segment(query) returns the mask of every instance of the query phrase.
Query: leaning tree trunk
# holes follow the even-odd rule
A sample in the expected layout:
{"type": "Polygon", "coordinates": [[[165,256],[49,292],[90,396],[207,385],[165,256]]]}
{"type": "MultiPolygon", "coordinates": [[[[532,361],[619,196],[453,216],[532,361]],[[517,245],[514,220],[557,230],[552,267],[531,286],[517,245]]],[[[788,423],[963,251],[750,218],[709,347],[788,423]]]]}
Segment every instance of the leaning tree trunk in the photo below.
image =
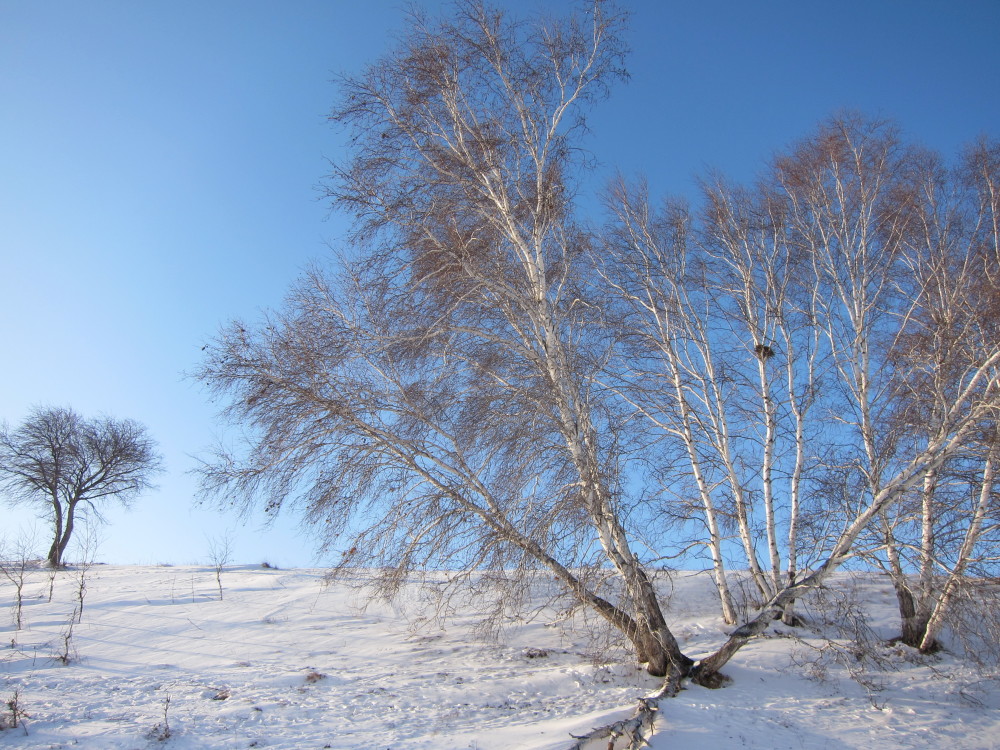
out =
{"type": "Polygon", "coordinates": [[[51,546],[47,555],[47,563],[49,567],[55,569],[61,567],[61,552],[59,548],[60,536],[56,536],[51,546]]]}
{"type": "Polygon", "coordinates": [[[814,572],[776,594],[753,619],[733,631],[723,646],[711,655],[693,665],[688,675],[695,683],[710,687],[717,686],[719,670],[748,642],[765,631],[774,620],[779,618],[787,605],[820,585],[849,558],[855,541],[862,530],[868,526],[874,518],[921,481],[927,470],[939,466],[960,443],[966,432],[971,431],[973,422],[969,421],[948,440],[928,449],[881,490],[864,512],[860,513],[844,531],[826,559],[814,572]]]}
{"type": "Polygon", "coordinates": [[[664,617],[655,588],[636,556],[631,553],[624,530],[606,505],[607,498],[597,490],[598,497],[593,501],[600,505],[600,512],[593,514],[600,541],[610,561],[618,571],[635,610],[635,620],[638,631],[634,637],[630,635],[640,662],[645,664],[648,674],[660,677],[675,675],[682,677],[694,662],[683,654],[664,617]]]}
{"type": "Polygon", "coordinates": [[[637,590],[635,594],[637,600],[636,604],[648,629],[653,649],[652,653],[655,657],[647,660],[647,670],[650,674],[679,681],[690,669],[695,662],[682,652],[678,643],[669,628],[663,615],[653,583],[639,563],[633,558],[633,575],[637,590]]]}

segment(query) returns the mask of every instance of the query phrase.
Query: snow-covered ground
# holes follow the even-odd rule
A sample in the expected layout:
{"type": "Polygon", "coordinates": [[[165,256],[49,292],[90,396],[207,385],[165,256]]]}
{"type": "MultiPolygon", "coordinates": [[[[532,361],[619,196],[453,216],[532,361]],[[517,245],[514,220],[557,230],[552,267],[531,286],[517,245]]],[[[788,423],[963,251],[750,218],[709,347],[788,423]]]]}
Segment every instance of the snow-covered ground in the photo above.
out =
{"type": "MultiPolygon", "coordinates": [[[[48,573],[34,570],[25,589],[24,627],[18,632],[5,612],[0,657],[0,721],[9,722],[15,690],[26,728],[0,730],[0,747],[95,750],[194,750],[363,748],[368,749],[562,750],[572,743],[570,735],[630,714],[636,700],[658,683],[589,636],[579,621],[561,619],[550,609],[527,623],[512,623],[498,642],[476,636],[474,607],[464,604],[443,624],[431,616],[434,595],[411,586],[396,604],[364,606],[358,591],[345,585],[324,586],[322,571],[235,567],[224,572],[222,601],[210,567],[94,567],[89,570],[82,618],[66,641],[77,587],[76,570],[58,573],[52,602],[48,602],[48,573]]],[[[779,625],[765,638],[748,645],[725,670],[733,684],[715,691],[693,686],[665,704],[651,747],[665,748],[877,748],[1000,748],[1000,682],[947,654],[922,658],[901,647],[880,648],[881,663],[839,661],[816,635],[779,625]]],[[[719,644],[726,629],[717,616],[707,575],[676,576],[670,619],[688,654],[697,655],[719,644]]],[[[869,608],[876,631],[892,634],[893,600],[890,587],[841,578],[841,587],[856,589],[869,608]]],[[[13,587],[4,581],[0,601],[13,602],[13,587]]]]}

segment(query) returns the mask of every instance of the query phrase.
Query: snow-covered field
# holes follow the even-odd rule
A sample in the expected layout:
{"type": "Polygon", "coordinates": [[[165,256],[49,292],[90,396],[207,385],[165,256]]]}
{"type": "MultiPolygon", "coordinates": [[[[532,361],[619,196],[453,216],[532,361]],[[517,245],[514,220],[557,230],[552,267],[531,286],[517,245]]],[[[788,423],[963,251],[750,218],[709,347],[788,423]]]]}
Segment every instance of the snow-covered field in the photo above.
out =
{"type": "MultiPolygon", "coordinates": [[[[66,642],[77,586],[74,570],[59,573],[50,603],[46,571],[34,571],[25,589],[24,626],[18,632],[5,612],[0,657],[0,722],[10,723],[12,697],[27,715],[23,727],[0,731],[0,747],[96,750],[272,748],[286,750],[333,748],[401,749],[554,750],[569,747],[572,735],[630,714],[636,699],[658,685],[632,664],[620,664],[574,620],[562,620],[550,609],[528,623],[512,623],[498,642],[476,636],[473,607],[461,606],[444,624],[431,617],[433,594],[411,587],[396,604],[365,606],[357,591],[345,585],[324,586],[322,571],[235,567],[224,572],[222,601],[210,567],[94,567],[89,570],[82,619],[66,642]]],[[[779,625],[768,636],[747,646],[725,671],[734,681],[716,692],[693,685],[665,704],[652,748],[818,748],[1000,748],[1000,682],[995,674],[981,674],[948,654],[922,658],[901,647],[880,648],[881,663],[837,661],[823,639],[779,625]]],[[[719,644],[725,630],[715,611],[707,575],[676,576],[670,619],[688,654],[697,655],[719,644]]],[[[874,613],[871,622],[878,632],[892,635],[893,601],[890,587],[841,578],[841,587],[855,589],[874,613]]],[[[13,602],[13,587],[4,581],[0,601],[13,602]]]]}

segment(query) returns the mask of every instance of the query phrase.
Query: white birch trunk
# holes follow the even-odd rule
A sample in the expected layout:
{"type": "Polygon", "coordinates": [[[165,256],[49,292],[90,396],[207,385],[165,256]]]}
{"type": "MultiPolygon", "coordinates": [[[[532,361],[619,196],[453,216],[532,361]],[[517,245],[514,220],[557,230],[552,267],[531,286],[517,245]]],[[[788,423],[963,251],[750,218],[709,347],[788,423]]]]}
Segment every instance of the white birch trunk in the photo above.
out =
{"type": "Polygon", "coordinates": [[[980,537],[983,522],[989,509],[995,478],[995,458],[992,453],[986,460],[983,473],[981,492],[968,527],[965,534],[954,565],[948,574],[945,584],[930,613],[927,621],[924,634],[919,646],[920,650],[925,651],[932,648],[943,626],[950,605],[955,593],[959,587],[966,568],[971,560],[974,549],[980,537]]]}

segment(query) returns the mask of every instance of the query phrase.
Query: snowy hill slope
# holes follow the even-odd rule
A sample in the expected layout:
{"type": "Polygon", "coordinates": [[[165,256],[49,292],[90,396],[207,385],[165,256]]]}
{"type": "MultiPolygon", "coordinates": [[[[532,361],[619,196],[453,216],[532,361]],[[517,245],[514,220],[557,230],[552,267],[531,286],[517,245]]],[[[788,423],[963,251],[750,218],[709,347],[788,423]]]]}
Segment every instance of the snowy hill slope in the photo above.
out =
{"type": "MultiPolygon", "coordinates": [[[[477,637],[473,607],[464,605],[442,624],[432,617],[431,596],[414,586],[395,605],[364,605],[357,591],[345,585],[324,586],[322,571],[233,568],[223,574],[224,598],[220,601],[213,570],[202,567],[94,567],[89,570],[82,621],[69,630],[78,581],[73,570],[58,573],[50,603],[47,572],[35,571],[25,588],[24,627],[18,632],[5,616],[0,664],[0,719],[10,723],[14,691],[26,726],[0,731],[0,748],[100,750],[194,750],[362,748],[436,750],[557,750],[571,745],[571,735],[629,714],[636,699],[657,687],[657,682],[593,641],[578,620],[561,620],[555,611],[544,611],[529,623],[513,623],[498,642],[477,637]]],[[[995,673],[982,675],[948,654],[925,658],[899,647],[880,648],[881,665],[834,660],[836,650],[805,630],[779,626],[767,637],[747,646],[725,671],[734,683],[717,692],[692,686],[666,705],[651,747],[741,748],[1000,748],[1000,684],[995,673]]],[[[693,574],[676,578],[671,618],[686,651],[694,655],[718,645],[725,630],[716,613],[708,576],[693,574]]],[[[841,587],[856,586],[873,614],[872,625],[891,635],[893,601],[889,587],[841,578],[841,587]]],[[[0,592],[4,602],[13,602],[13,587],[6,581],[0,592]]]]}

